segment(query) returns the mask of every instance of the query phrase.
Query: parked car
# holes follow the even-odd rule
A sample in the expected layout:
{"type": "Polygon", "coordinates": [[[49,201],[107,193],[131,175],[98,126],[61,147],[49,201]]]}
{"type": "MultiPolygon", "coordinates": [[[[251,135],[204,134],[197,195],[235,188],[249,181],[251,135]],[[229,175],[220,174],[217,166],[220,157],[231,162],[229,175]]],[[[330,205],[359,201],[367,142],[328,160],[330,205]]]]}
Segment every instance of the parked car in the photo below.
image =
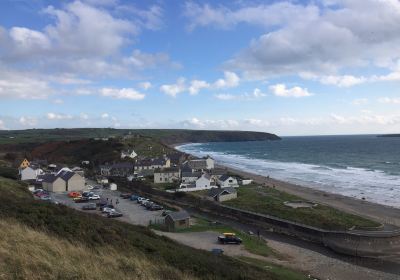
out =
{"type": "Polygon", "coordinates": [[[102,210],[102,213],[107,213],[107,214],[115,211],[115,209],[113,208],[108,207],[104,207],[102,210]]]}
{"type": "Polygon", "coordinates": [[[44,190],[42,189],[36,189],[31,192],[34,194],[38,194],[36,193],[44,192],[44,190]]]}
{"type": "Polygon", "coordinates": [[[139,197],[140,196],[134,195],[133,194],[130,198],[131,201],[137,201],[139,197]]]}
{"type": "Polygon", "coordinates": [[[240,244],[242,243],[242,239],[238,237],[237,237],[235,233],[223,233],[222,235],[218,236],[218,242],[222,244],[240,244]]]}
{"type": "Polygon", "coordinates": [[[81,197],[82,197],[81,193],[80,192],[72,191],[68,193],[68,197],[72,198],[81,197]]]}
{"type": "Polygon", "coordinates": [[[89,202],[89,198],[85,197],[80,197],[82,198],[76,198],[74,199],[75,203],[80,203],[89,202]]]}
{"type": "Polygon", "coordinates": [[[96,190],[101,189],[101,186],[99,185],[97,185],[93,187],[93,190],[96,190]]]}
{"type": "Polygon", "coordinates": [[[211,251],[213,254],[219,256],[217,255],[222,255],[224,251],[222,249],[218,248],[215,248],[211,249],[211,251]]]}
{"type": "Polygon", "coordinates": [[[121,193],[120,196],[121,198],[126,199],[130,198],[132,195],[131,193],[121,193]]]}
{"type": "Polygon", "coordinates": [[[112,211],[112,212],[107,213],[107,217],[110,218],[122,217],[124,215],[121,213],[116,211],[112,211]]]}
{"type": "Polygon", "coordinates": [[[47,196],[49,196],[49,193],[46,191],[41,191],[43,192],[39,192],[34,195],[39,198],[47,196]]]}
{"type": "Polygon", "coordinates": [[[154,211],[163,210],[163,207],[162,206],[157,204],[154,204],[149,207],[151,208],[148,208],[149,210],[154,211]]]}
{"type": "Polygon", "coordinates": [[[147,202],[151,200],[144,198],[140,198],[142,199],[138,200],[138,203],[142,205],[147,202]]]}
{"type": "Polygon", "coordinates": [[[107,205],[108,205],[108,201],[104,200],[101,200],[95,204],[99,207],[101,207],[107,205]]]}
{"type": "Polygon", "coordinates": [[[88,190],[93,190],[95,188],[93,186],[89,185],[87,187],[88,190]]]}
{"type": "Polygon", "coordinates": [[[40,199],[46,201],[52,200],[52,198],[50,196],[46,195],[42,196],[41,195],[40,199]]]}
{"type": "Polygon", "coordinates": [[[86,210],[96,210],[97,208],[95,203],[90,203],[81,207],[83,208],[81,209],[86,210]]]}
{"type": "Polygon", "coordinates": [[[143,206],[147,209],[148,209],[155,203],[151,201],[146,201],[142,203],[142,207],[143,206]]]}
{"type": "Polygon", "coordinates": [[[99,200],[100,198],[100,196],[96,194],[92,194],[94,195],[89,196],[89,200],[99,200]]]}
{"type": "Polygon", "coordinates": [[[114,209],[114,206],[112,205],[106,204],[102,206],[100,206],[100,211],[103,211],[105,207],[106,208],[109,208],[114,209]]]}

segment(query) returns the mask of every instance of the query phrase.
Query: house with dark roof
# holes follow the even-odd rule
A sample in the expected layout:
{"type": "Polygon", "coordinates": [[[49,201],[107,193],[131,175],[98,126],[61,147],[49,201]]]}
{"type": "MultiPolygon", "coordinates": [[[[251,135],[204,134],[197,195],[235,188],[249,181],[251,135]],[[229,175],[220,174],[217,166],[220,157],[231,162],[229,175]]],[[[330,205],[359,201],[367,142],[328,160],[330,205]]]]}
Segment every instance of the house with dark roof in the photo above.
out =
{"type": "Polygon", "coordinates": [[[237,198],[237,192],[235,188],[231,187],[226,187],[228,188],[213,188],[208,191],[208,197],[213,200],[220,202],[221,202],[237,198]]]}
{"type": "Polygon", "coordinates": [[[173,212],[169,213],[165,218],[165,225],[169,231],[174,231],[178,229],[188,228],[190,225],[190,216],[186,211],[182,210],[183,211],[173,212]]]}
{"type": "Polygon", "coordinates": [[[187,161],[183,163],[183,168],[190,169],[193,171],[191,172],[202,171],[208,171],[214,169],[214,159],[212,159],[212,158],[208,156],[200,159],[192,159],[187,161]]]}
{"type": "Polygon", "coordinates": [[[169,158],[147,158],[149,159],[145,159],[137,160],[134,167],[134,171],[138,173],[142,171],[150,171],[151,175],[153,173],[155,169],[158,169],[167,168],[171,167],[169,158]]]}
{"type": "Polygon", "coordinates": [[[217,182],[220,187],[222,188],[235,187],[235,188],[239,187],[239,186],[238,182],[236,178],[228,175],[222,175],[218,180],[217,182]]]}
{"type": "Polygon", "coordinates": [[[100,165],[100,175],[108,177],[108,176],[119,177],[126,177],[133,173],[134,171],[134,167],[133,163],[127,162],[122,162],[118,163],[115,163],[107,165],[100,165]]]}
{"type": "Polygon", "coordinates": [[[58,173],[52,174],[45,174],[38,177],[37,181],[42,183],[42,188],[48,191],[53,192],[77,191],[82,191],[85,186],[85,178],[80,175],[66,168],[62,168],[58,173]]]}
{"type": "Polygon", "coordinates": [[[197,179],[201,177],[202,173],[200,172],[194,172],[190,171],[188,172],[182,171],[181,174],[181,182],[187,184],[191,183],[196,182],[197,179]]]}

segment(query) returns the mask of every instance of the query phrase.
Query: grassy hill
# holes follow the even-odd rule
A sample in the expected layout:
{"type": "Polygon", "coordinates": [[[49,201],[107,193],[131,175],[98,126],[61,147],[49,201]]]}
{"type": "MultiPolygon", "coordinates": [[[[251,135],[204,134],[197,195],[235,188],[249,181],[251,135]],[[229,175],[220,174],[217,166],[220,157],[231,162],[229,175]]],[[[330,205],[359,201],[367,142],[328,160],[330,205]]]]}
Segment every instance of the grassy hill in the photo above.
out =
{"type": "Polygon", "coordinates": [[[208,252],[191,248],[177,243],[169,239],[156,235],[146,228],[108,219],[95,215],[80,212],[61,205],[56,205],[34,200],[24,185],[16,181],[0,177],[0,279],[167,279],[287,279],[268,269],[224,256],[215,256],[208,252]]]}
{"type": "Polygon", "coordinates": [[[76,129],[39,129],[17,130],[0,130],[0,144],[14,143],[32,143],[52,141],[79,140],[80,139],[110,137],[119,137],[130,134],[138,134],[147,137],[151,137],[160,140],[166,144],[170,144],[192,142],[234,141],[276,140],[281,139],[273,134],[261,132],[239,131],[222,131],[200,130],[159,129],[123,129],[101,128],[78,128],[76,129]]]}

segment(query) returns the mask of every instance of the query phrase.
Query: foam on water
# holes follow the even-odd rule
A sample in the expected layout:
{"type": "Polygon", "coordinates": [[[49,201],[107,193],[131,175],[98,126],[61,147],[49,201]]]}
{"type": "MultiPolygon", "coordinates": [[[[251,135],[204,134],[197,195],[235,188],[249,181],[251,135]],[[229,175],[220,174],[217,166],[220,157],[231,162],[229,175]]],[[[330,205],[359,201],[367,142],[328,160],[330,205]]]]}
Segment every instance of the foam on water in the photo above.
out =
{"type": "Polygon", "coordinates": [[[353,167],[339,168],[317,165],[293,162],[282,162],[263,159],[251,158],[250,155],[240,155],[223,152],[218,152],[206,151],[200,148],[202,144],[187,144],[175,148],[181,151],[195,155],[200,157],[208,155],[212,156],[217,162],[227,166],[255,174],[268,176],[285,181],[329,192],[357,198],[364,198],[368,201],[390,206],[400,208],[400,176],[396,175],[392,175],[380,170],[376,170],[353,167]]]}

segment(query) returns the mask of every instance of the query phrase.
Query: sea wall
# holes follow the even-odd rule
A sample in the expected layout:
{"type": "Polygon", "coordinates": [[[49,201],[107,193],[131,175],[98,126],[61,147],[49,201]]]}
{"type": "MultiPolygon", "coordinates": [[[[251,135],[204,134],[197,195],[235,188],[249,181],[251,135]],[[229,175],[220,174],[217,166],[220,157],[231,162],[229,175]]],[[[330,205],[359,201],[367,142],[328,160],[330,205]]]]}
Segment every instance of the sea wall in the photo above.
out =
{"type": "Polygon", "coordinates": [[[396,255],[400,257],[400,231],[398,230],[356,231],[329,231],[282,219],[273,216],[265,215],[231,207],[225,206],[213,201],[207,199],[203,199],[182,193],[169,193],[151,188],[148,186],[138,183],[131,183],[130,186],[139,194],[160,202],[166,202],[183,208],[210,215],[238,221],[238,222],[256,227],[261,230],[272,231],[296,237],[305,240],[322,244],[337,252],[353,256],[370,257],[384,257],[396,255]]]}

